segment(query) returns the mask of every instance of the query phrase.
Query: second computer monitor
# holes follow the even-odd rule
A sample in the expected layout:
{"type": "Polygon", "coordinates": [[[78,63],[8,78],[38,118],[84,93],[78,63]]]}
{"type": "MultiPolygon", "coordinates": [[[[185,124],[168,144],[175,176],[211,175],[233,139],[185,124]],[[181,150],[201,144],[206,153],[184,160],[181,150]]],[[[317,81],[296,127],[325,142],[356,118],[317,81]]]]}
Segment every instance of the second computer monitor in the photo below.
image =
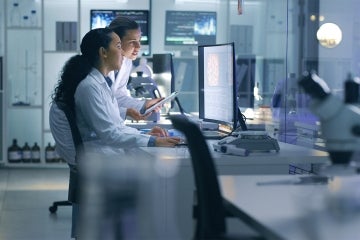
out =
{"type": "MultiPolygon", "coordinates": [[[[153,77],[157,84],[162,98],[168,96],[175,91],[175,81],[174,68],[173,63],[172,54],[168,53],[163,53],[165,54],[153,54],[152,62],[153,68],[153,73],[154,73],[153,77]]],[[[175,107],[174,106],[173,102],[171,102],[171,108],[175,107]]]]}
{"type": "Polygon", "coordinates": [[[238,106],[237,108],[235,69],[235,58],[234,43],[226,43],[224,44],[220,44],[200,46],[198,48],[199,83],[199,117],[204,120],[221,124],[228,125],[229,127],[236,128],[238,106]]]}

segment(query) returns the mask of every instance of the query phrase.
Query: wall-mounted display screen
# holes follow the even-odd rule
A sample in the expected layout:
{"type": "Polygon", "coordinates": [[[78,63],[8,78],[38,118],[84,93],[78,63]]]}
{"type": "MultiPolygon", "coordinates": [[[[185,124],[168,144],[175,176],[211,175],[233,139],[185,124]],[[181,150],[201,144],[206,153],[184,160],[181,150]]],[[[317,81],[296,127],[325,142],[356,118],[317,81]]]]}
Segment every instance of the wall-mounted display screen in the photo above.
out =
{"type": "Polygon", "coordinates": [[[217,17],[216,12],[194,11],[166,11],[165,28],[165,45],[201,45],[216,44],[216,31],[217,17]]]}
{"type": "Polygon", "coordinates": [[[134,20],[140,25],[142,33],[141,42],[142,45],[149,45],[150,31],[150,27],[149,11],[147,10],[90,10],[90,29],[105,27],[109,25],[110,23],[116,16],[121,15],[129,18],[134,20]]]}

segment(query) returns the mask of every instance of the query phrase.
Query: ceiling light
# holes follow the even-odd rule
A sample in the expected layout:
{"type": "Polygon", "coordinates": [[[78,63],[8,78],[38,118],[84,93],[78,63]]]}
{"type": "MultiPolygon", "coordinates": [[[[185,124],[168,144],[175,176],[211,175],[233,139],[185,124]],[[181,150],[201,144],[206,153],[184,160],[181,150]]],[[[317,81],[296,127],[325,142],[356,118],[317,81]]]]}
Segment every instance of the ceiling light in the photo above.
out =
{"type": "Polygon", "coordinates": [[[321,25],[317,32],[317,38],[320,44],[325,47],[328,48],[333,48],[335,47],[341,42],[342,38],[342,32],[339,26],[333,23],[326,23],[322,25],[321,25]]]}

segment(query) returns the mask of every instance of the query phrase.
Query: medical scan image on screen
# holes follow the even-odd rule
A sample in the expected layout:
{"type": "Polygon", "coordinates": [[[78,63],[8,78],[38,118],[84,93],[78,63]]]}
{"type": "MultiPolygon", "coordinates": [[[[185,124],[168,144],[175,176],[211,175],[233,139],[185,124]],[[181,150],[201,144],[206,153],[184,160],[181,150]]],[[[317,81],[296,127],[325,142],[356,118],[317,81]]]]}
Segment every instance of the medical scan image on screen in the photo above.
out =
{"type": "Polygon", "coordinates": [[[230,123],[234,121],[234,115],[233,88],[234,84],[233,77],[233,52],[232,45],[220,45],[222,46],[206,47],[204,50],[204,69],[207,69],[204,73],[204,117],[208,119],[215,119],[230,123]]]}

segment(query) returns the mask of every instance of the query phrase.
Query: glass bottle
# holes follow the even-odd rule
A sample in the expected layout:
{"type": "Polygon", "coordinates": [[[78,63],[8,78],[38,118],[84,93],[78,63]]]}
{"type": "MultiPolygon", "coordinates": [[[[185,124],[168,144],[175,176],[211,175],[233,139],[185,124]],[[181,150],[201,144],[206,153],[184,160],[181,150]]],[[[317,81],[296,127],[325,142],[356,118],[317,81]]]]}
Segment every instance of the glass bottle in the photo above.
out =
{"type": "Polygon", "coordinates": [[[13,26],[20,26],[21,18],[20,10],[19,7],[19,3],[15,2],[14,1],[13,6],[10,12],[10,25],[13,26]]]}
{"type": "Polygon", "coordinates": [[[25,27],[29,27],[30,26],[30,22],[29,17],[30,16],[24,15],[22,19],[22,26],[25,27]]]}
{"type": "Polygon", "coordinates": [[[33,163],[39,163],[40,161],[40,148],[37,143],[36,141],[31,149],[31,158],[33,163]]]}
{"type": "Polygon", "coordinates": [[[49,142],[45,149],[45,159],[46,163],[51,163],[55,162],[55,149],[52,147],[50,142],[49,142]]]}
{"type": "Polygon", "coordinates": [[[31,10],[30,21],[31,26],[35,27],[38,26],[38,19],[36,10],[31,10]]]}
{"type": "Polygon", "coordinates": [[[17,163],[21,162],[22,158],[22,153],[21,149],[17,144],[17,140],[15,139],[14,138],[12,144],[8,149],[8,162],[11,163],[17,163]]]}
{"type": "Polygon", "coordinates": [[[31,162],[31,149],[26,141],[25,144],[22,149],[22,162],[27,163],[31,162]]]}

